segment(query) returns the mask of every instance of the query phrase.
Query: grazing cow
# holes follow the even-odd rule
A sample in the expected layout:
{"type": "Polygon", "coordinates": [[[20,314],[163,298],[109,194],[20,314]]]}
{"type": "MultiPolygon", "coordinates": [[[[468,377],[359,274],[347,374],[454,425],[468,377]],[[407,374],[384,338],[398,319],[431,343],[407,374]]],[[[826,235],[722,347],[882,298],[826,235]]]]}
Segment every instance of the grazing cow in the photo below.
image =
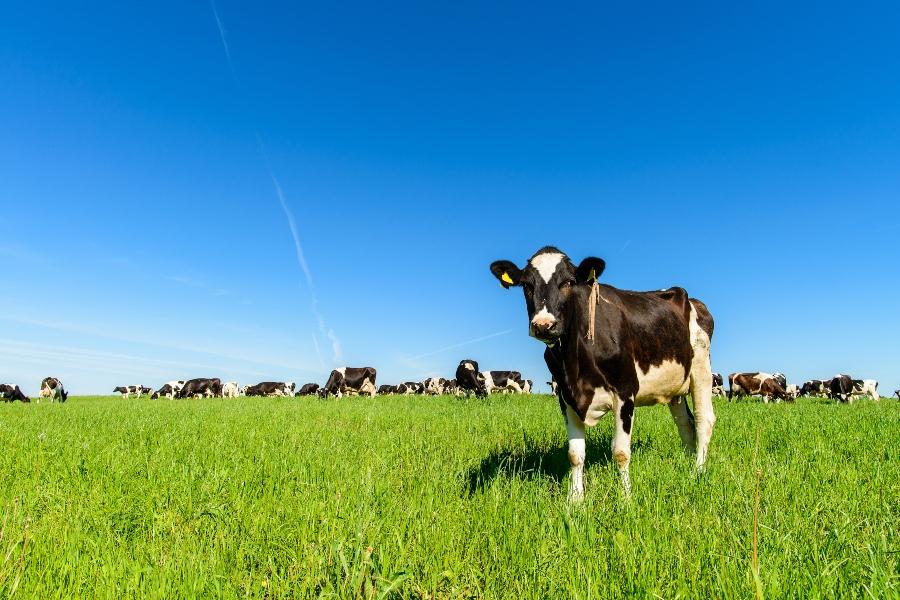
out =
{"type": "Polygon", "coordinates": [[[795,384],[788,384],[785,390],[787,395],[790,399],[795,400],[800,396],[799,390],[800,390],[799,386],[795,384]]]}
{"type": "Polygon", "coordinates": [[[869,379],[865,380],[853,380],[853,389],[852,396],[869,396],[875,401],[880,401],[880,397],[878,391],[878,383],[876,380],[869,379]]]}
{"type": "Polygon", "coordinates": [[[762,397],[764,404],[774,399],[776,401],[790,399],[784,388],[774,376],[767,373],[753,372],[751,373],[733,373],[729,375],[729,385],[728,400],[732,399],[736,396],[750,396],[757,395],[762,397]]]}
{"type": "Polygon", "coordinates": [[[320,387],[318,383],[305,383],[300,389],[297,393],[298,396],[311,396],[316,395],[320,387]]]}
{"type": "Polygon", "coordinates": [[[845,374],[838,374],[829,382],[830,397],[835,400],[839,400],[845,403],[852,403],[853,399],[853,381],[851,377],[845,374]]]}
{"type": "Polygon", "coordinates": [[[274,382],[268,381],[266,382],[261,382],[255,385],[248,386],[245,393],[249,396],[294,396],[294,382],[274,382]]]}
{"type": "Polygon", "coordinates": [[[828,397],[830,390],[830,381],[826,380],[810,380],[805,382],[800,388],[799,392],[799,396],[816,397],[814,396],[823,397],[828,397]]]}
{"type": "Polygon", "coordinates": [[[330,395],[340,398],[346,394],[368,395],[374,397],[376,393],[376,382],[377,370],[371,367],[354,368],[350,367],[344,367],[333,370],[321,393],[326,398],[330,395]]]}
{"type": "Polygon", "coordinates": [[[18,400],[24,403],[30,402],[30,398],[24,395],[18,385],[10,384],[0,384],[0,399],[1,399],[7,402],[12,402],[18,400]]]}
{"type": "Polygon", "coordinates": [[[226,398],[236,398],[241,392],[241,388],[237,382],[231,381],[223,385],[222,390],[222,396],[226,398]]]}
{"type": "Polygon", "coordinates": [[[133,386],[119,386],[113,389],[113,393],[120,393],[124,399],[128,399],[132,393],[138,398],[140,398],[142,394],[152,392],[153,390],[144,386],[138,385],[133,386]]]}
{"type": "Polygon", "coordinates": [[[522,380],[521,373],[517,371],[485,371],[481,373],[484,379],[484,385],[489,395],[495,391],[521,393],[522,391],[521,384],[522,380]]]}
{"type": "Polygon", "coordinates": [[[47,377],[42,380],[39,394],[39,398],[47,398],[53,401],[65,402],[68,398],[68,394],[64,388],[63,384],[58,378],[52,377],[47,377]]]}
{"type": "Polygon", "coordinates": [[[522,392],[524,394],[531,395],[533,388],[533,380],[527,379],[521,384],[522,392]]]}
{"type": "Polygon", "coordinates": [[[718,373],[712,373],[712,394],[719,397],[726,396],[726,393],[724,387],[724,383],[722,375],[718,373]]]}
{"type": "Polygon", "coordinates": [[[636,292],[622,290],[597,282],[606,265],[602,258],[586,258],[576,267],[564,253],[550,246],[539,250],[522,270],[510,261],[496,261],[489,268],[504,288],[523,286],[531,335],[547,345],[543,355],[557,387],[569,437],[569,458],[572,472],[569,498],[578,501],[584,496],[583,473],[586,453],[585,426],[593,426],[610,410],[615,416],[612,455],[618,467],[625,494],[630,495],[631,437],[635,406],[667,403],[686,448],[695,454],[697,469],[704,468],[715,419],[711,395],[710,343],[715,323],[704,303],[689,297],[685,290],[677,287],[655,292],[636,292]],[[691,393],[696,417],[691,414],[685,396],[691,393]]]}
{"type": "Polygon", "coordinates": [[[484,376],[478,370],[478,363],[473,360],[465,359],[460,362],[458,366],[455,374],[458,387],[463,394],[468,395],[474,394],[478,397],[486,397],[488,393],[485,384],[484,376]]]}
{"type": "Polygon", "coordinates": [[[378,395],[390,395],[395,393],[396,386],[385,384],[378,387],[377,392],[378,395]]]}
{"type": "Polygon", "coordinates": [[[180,390],[177,393],[176,398],[201,398],[205,396],[210,397],[217,397],[222,395],[222,384],[220,378],[197,378],[195,379],[187,380],[180,390]]]}
{"type": "Polygon", "coordinates": [[[447,379],[440,377],[432,377],[424,380],[424,390],[426,394],[433,395],[441,395],[445,393],[445,388],[447,384],[447,379]]]}
{"type": "Polygon", "coordinates": [[[185,385],[185,380],[174,380],[166,383],[151,395],[151,399],[157,399],[163,396],[167,397],[171,399],[178,397],[178,393],[185,385]]]}

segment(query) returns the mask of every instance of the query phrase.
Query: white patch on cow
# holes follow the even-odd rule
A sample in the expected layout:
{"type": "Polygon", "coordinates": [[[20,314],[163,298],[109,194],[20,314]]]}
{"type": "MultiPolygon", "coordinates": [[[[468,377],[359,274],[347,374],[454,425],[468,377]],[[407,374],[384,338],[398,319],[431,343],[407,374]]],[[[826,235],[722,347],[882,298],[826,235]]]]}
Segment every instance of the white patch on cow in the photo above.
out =
{"type": "Polygon", "coordinates": [[[341,376],[346,376],[346,372],[347,368],[345,367],[341,367],[334,370],[341,374],[341,376]]]}
{"type": "Polygon", "coordinates": [[[473,371],[475,370],[475,368],[473,364],[469,362],[465,362],[463,365],[464,368],[468,370],[473,371]]]}
{"type": "Polygon", "coordinates": [[[480,372],[484,379],[484,385],[486,389],[486,393],[490,394],[495,387],[493,379],[491,375],[490,371],[480,372]]]}
{"type": "Polygon", "coordinates": [[[681,396],[688,392],[690,379],[686,376],[684,366],[676,361],[672,360],[663,360],[661,364],[656,366],[651,365],[645,373],[636,361],[635,366],[639,387],[635,402],[636,406],[641,406],[664,402],[675,396],[681,396]]]}
{"type": "Polygon", "coordinates": [[[594,391],[593,397],[585,415],[584,424],[588,426],[593,426],[612,409],[616,406],[617,395],[606,389],[597,387],[594,391]]]}
{"type": "Polygon", "coordinates": [[[547,310],[546,305],[544,305],[539,312],[534,315],[531,322],[533,326],[548,328],[557,322],[557,318],[547,310]]]}
{"type": "Polygon", "coordinates": [[[578,502],[583,499],[584,493],[583,471],[586,456],[585,425],[570,406],[566,405],[565,418],[568,437],[568,454],[571,471],[569,498],[570,502],[578,502]]]}
{"type": "Polygon", "coordinates": [[[555,272],[557,267],[563,259],[564,255],[560,253],[547,252],[536,256],[531,261],[531,265],[539,272],[545,283],[549,282],[555,272]]]}

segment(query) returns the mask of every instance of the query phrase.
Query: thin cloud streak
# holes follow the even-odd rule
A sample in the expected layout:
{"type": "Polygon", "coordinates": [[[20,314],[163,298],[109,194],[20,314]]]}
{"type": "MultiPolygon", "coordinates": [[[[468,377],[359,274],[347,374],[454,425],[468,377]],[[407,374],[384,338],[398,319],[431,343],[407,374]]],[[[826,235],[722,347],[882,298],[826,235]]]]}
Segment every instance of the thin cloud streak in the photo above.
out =
{"type": "Polygon", "coordinates": [[[497,337],[511,333],[516,329],[509,329],[479,337],[474,339],[444,347],[439,349],[421,354],[407,359],[410,361],[415,361],[448,351],[497,337]]]}

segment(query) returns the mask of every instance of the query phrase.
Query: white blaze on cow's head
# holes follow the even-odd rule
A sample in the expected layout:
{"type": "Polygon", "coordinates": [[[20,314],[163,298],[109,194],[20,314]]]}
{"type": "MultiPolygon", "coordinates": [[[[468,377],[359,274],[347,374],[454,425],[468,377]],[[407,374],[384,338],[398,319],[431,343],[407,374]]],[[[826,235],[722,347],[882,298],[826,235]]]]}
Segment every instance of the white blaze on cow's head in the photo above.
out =
{"type": "Polygon", "coordinates": [[[588,293],[590,285],[599,278],[605,267],[605,261],[599,258],[587,257],[576,267],[566,255],[554,247],[545,247],[538,251],[521,270],[513,263],[506,260],[497,261],[491,264],[490,269],[504,287],[521,286],[525,296],[529,320],[529,334],[552,346],[566,330],[566,316],[570,311],[569,302],[577,301],[579,288],[588,293]]]}

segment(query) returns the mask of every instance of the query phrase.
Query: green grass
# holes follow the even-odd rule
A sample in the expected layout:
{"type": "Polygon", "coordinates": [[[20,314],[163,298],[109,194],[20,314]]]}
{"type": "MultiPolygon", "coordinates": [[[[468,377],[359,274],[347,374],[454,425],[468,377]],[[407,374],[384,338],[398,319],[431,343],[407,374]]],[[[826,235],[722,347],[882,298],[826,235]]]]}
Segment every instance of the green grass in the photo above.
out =
{"type": "Polygon", "coordinates": [[[0,597],[163,598],[220,597],[585,598],[644,597],[752,598],[756,592],[751,565],[755,470],[760,469],[759,581],[766,597],[900,598],[900,404],[888,400],[844,405],[812,400],[780,405],[716,402],[718,419],[706,474],[697,478],[666,407],[636,410],[632,463],[633,499],[625,502],[608,455],[612,421],[608,417],[589,432],[585,503],[577,508],[567,505],[568,466],[564,429],[556,401],[546,396],[501,396],[485,401],[442,398],[259,399],[168,401],[74,398],[65,404],[0,404],[0,597]]]}

